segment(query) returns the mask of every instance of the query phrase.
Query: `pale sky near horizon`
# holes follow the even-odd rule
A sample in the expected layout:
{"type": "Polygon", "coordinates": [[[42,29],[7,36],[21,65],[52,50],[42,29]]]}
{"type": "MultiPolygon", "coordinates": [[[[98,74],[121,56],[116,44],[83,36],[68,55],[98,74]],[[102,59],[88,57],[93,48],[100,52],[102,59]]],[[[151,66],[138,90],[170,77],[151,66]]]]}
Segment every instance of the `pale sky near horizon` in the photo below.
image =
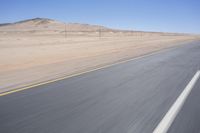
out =
{"type": "Polygon", "coordinates": [[[11,22],[38,17],[42,17],[46,18],[55,19],[59,21],[68,22],[86,23],[91,24],[96,24],[105,26],[113,28],[124,29],[137,30],[150,31],[173,32],[196,33],[200,34],[200,0],[0,0],[0,23],[6,23],[11,22]]]}

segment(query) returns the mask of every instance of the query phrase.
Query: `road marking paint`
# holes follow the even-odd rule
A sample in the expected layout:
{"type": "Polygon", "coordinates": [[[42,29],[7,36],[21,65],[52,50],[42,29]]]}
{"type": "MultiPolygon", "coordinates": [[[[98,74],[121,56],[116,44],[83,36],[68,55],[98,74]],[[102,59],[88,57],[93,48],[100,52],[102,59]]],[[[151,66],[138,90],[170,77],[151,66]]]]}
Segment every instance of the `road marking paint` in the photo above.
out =
{"type": "Polygon", "coordinates": [[[186,87],[169,110],[158,125],[153,132],[154,133],[167,133],[167,132],[174,120],[178,113],[182,107],[184,103],[191,91],[195,84],[199,78],[200,76],[200,71],[197,71],[193,78],[192,79],[188,84],[186,87]]]}
{"type": "MultiPolygon", "coordinates": [[[[90,70],[82,72],[75,74],[64,76],[60,78],[58,78],[51,80],[45,81],[40,83],[30,84],[25,85],[17,87],[18,88],[13,88],[12,90],[0,93],[0,96],[3,96],[17,92],[29,89],[35,87],[43,85],[50,83],[51,83],[62,80],[77,76],[91,72],[106,68],[121,64],[132,61],[147,57],[149,56],[156,55],[156,54],[164,52],[168,50],[177,48],[183,45],[176,45],[178,46],[170,47],[166,48],[162,50],[154,51],[150,53],[145,54],[141,56],[136,57],[129,59],[121,61],[111,64],[100,67],[90,70]]],[[[185,44],[184,42],[183,44],[185,44]]]]}

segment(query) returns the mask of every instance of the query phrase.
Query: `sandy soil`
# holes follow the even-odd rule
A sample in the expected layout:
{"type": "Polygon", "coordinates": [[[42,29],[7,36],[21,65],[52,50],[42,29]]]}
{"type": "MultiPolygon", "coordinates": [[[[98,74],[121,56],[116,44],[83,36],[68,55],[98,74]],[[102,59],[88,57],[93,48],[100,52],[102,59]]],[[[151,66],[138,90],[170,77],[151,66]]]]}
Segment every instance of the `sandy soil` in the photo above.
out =
{"type": "Polygon", "coordinates": [[[94,37],[81,36],[77,37],[72,36],[64,39],[63,34],[54,35],[30,34],[20,33],[16,34],[12,33],[0,33],[0,93],[18,87],[22,87],[22,86],[48,80],[88,70],[108,64],[149,53],[165,48],[171,47],[180,44],[180,43],[197,39],[197,37],[191,36],[165,36],[157,34],[137,35],[128,36],[126,35],[118,35],[116,36],[110,33],[100,38],[98,36],[94,37]]]}
{"type": "Polygon", "coordinates": [[[161,33],[139,32],[133,32],[118,30],[113,30],[102,26],[73,23],[65,23],[54,20],[41,18],[36,18],[34,19],[26,20],[14,23],[8,25],[0,26],[0,93],[14,88],[49,80],[81,72],[123,60],[160,50],[161,49],[174,46],[187,41],[195,40],[196,36],[190,36],[181,34],[161,33]]]}

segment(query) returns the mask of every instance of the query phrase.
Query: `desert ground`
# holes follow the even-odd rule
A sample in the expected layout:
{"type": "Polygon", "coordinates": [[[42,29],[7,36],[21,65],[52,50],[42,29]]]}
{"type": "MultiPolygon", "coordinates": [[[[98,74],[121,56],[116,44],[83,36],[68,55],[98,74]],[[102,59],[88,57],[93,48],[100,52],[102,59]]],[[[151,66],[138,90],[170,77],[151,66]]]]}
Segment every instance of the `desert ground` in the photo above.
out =
{"type": "Polygon", "coordinates": [[[184,44],[185,42],[198,40],[199,36],[186,34],[166,33],[146,32],[111,30],[105,27],[71,23],[69,24],[64,24],[64,23],[46,19],[34,19],[11,24],[1,25],[0,28],[0,93],[13,89],[49,80],[90,70],[120,61],[125,60],[171,47],[173,47],[184,44]]]}

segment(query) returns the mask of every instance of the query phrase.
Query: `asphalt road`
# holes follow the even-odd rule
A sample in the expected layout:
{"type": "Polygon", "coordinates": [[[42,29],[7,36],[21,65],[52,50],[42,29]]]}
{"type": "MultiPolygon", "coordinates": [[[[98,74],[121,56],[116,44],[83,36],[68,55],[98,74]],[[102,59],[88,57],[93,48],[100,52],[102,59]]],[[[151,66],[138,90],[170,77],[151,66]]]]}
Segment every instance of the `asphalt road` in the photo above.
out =
{"type": "MultiPolygon", "coordinates": [[[[194,75],[200,68],[200,42],[195,42],[175,48],[172,48],[149,56],[113,66],[67,79],[32,88],[30,89],[0,97],[0,133],[151,133],[155,128],[194,75]]],[[[169,130],[169,133],[200,133],[200,126],[200,79],[196,84],[177,117],[169,130]]]]}

